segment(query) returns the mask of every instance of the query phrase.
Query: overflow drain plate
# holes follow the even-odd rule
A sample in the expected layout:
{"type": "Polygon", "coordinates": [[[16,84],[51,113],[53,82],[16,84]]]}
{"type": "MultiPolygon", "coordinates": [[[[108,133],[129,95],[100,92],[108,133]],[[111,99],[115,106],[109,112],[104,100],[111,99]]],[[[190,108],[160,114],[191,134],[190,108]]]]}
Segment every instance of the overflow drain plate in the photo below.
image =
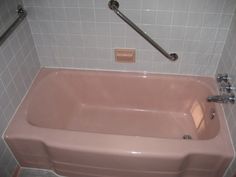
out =
{"type": "Polygon", "coordinates": [[[184,134],[183,139],[187,140],[191,140],[192,139],[191,135],[185,135],[184,134]]]}

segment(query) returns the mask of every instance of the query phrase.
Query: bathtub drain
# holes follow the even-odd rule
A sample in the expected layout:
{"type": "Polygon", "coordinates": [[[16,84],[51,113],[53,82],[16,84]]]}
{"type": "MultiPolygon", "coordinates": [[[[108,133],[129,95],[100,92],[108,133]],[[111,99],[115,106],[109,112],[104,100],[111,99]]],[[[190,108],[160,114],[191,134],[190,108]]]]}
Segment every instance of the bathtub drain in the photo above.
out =
{"type": "Polygon", "coordinates": [[[213,120],[216,116],[216,111],[213,109],[211,109],[210,114],[210,119],[213,120]]]}
{"type": "Polygon", "coordinates": [[[183,139],[188,140],[192,139],[191,135],[185,135],[184,134],[183,139]]]}

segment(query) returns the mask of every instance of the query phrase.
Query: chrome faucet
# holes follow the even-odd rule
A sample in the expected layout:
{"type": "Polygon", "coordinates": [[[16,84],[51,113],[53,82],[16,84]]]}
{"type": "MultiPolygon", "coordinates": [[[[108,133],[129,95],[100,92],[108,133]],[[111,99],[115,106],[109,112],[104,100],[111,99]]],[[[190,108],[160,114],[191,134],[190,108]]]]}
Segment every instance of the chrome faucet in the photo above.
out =
{"type": "Polygon", "coordinates": [[[218,74],[216,78],[216,79],[218,83],[225,82],[229,82],[230,79],[231,81],[231,79],[228,74],[218,74]]]}
{"type": "Polygon", "coordinates": [[[230,82],[231,79],[227,73],[223,74],[218,74],[216,78],[219,87],[220,95],[209,96],[207,99],[208,102],[225,103],[229,103],[234,104],[236,100],[236,98],[233,92],[234,91],[236,90],[236,87],[233,87],[230,82]]]}
{"type": "Polygon", "coordinates": [[[234,104],[236,100],[235,95],[233,94],[228,94],[230,95],[226,94],[222,94],[224,95],[209,96],[207,99],[208,102],[224,103],[229,103],[234,104]]]}

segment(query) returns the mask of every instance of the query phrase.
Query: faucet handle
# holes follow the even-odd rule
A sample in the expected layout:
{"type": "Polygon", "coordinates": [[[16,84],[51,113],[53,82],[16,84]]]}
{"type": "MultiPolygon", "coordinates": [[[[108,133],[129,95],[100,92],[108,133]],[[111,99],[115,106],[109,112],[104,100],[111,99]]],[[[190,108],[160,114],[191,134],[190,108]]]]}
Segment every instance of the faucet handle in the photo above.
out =
{"type": "Polygon", "coordinates": [[[216,78],[217,82],[219,82],[219,83],[223,81],[225,82],[229,82],[230,79],[231,81],[231,79],[227,73],[223,74],[218,74],[216,78]]]}
{"type": "Polygon", "coordinates": [[[232,104],[234,104],[236,100],[236,98],[234,94],[231,94],[228,99],[228,101],[232,104]]]}
{"type": "Polygon", "coordinates": [[[232,83],[227,82],[225,83],[221,83],[221,84],[220,90],[223,91],[228,91],[226,92],[230,93],[235,90],[236,90],[236,87],[234,87],[230,84],[232,83]]]}

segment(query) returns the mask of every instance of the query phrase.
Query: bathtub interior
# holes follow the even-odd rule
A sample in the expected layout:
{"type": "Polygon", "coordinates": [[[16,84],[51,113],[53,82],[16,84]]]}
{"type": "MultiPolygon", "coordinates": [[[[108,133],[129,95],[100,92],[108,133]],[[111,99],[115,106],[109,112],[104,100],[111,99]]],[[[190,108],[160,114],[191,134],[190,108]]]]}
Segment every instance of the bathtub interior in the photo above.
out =
{"type": "Polygon", "coordinates": [[[40,72],[32,89],[30,95],[30,102],[27,115],[27,120],[31,125],[43,128],[58,129],[96,133],[115,134],[122,135],[180,139],[184,137],[195,139],[210,139],[216,136],[219,131],[219,121],[217,115],[217,109],[215,104],[206,102],[207,96],[212,95],[214,92],[209,83],[212,83],[211,78],[160,75],[128,73],[92,71],[56,70],[45,70],[45,72],[40,72]],[[212,119],[212,112],[216,112],[216,116],[212,119]]]}

